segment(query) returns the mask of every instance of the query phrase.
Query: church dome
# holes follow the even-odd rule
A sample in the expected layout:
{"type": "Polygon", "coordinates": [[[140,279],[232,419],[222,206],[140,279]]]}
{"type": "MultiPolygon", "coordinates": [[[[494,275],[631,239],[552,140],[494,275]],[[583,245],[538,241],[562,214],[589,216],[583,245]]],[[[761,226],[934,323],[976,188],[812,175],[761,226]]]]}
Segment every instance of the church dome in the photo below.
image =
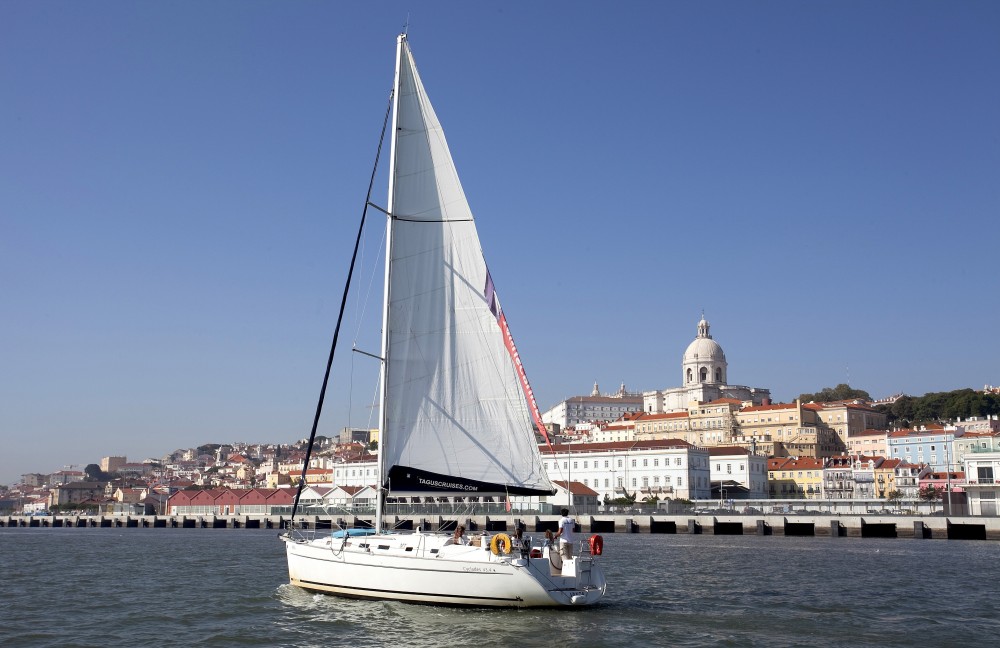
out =
{"type": "Polygon", "coordinates": [[[684,378],[684,384],[699,383],[726,383],[727,363],[723,349],[711,336],[709,323],[703,316],[698,325],[698,334],[695,340],[690,343],[683,356],[682,367],[684,378]]]}
{"type": "Polygon", "coordinates": [[[714,340],[710,338],[696,338],[687,348],[684,354],[684,362],[725,362],[725,355],[720,345],[714,340]]]}

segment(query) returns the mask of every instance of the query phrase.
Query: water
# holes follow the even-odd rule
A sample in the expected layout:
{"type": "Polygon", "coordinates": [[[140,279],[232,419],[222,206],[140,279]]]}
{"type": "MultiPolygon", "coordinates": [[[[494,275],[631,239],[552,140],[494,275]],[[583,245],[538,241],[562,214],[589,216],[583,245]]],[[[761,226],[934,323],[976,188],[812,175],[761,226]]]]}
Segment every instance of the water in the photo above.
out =
{"type": "Polygon", "coordinates": [[[244,647],[251,646],[504,646],[834,646],[991,645],[1000,633],[995,600],[1000,543],[897,539],[799,538],[766,536],[606,535],[603,562],[610,586],[604,603],[592,608],[567,610],[477,610],[351,600],[308,593],[287,584],[283,546],[274,531],[203,529],[0,528],[0,645],[13,647],[174,646],[244,647]]]}

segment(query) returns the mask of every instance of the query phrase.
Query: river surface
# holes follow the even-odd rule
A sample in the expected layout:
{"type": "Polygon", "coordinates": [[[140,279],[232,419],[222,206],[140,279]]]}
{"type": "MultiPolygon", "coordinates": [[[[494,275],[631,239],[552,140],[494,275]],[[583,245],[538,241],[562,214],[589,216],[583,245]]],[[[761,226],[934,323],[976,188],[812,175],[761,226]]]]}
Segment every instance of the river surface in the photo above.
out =
{"type": "Polygon", "coordinates": [[[603,603],[591,608],[567,610],[480,610],[352,600],[309,593],[288,585],[284,551],[276,531],[233,529],[0,528],[0,646],[20,647],[175,646],[241,647],[264,646],[476,646],[758,646],[954,646],[995,645],[1000,632],[999,604],[1000,542],[762,536],[607,534],[602,562],[610,585],[603,603]]]}

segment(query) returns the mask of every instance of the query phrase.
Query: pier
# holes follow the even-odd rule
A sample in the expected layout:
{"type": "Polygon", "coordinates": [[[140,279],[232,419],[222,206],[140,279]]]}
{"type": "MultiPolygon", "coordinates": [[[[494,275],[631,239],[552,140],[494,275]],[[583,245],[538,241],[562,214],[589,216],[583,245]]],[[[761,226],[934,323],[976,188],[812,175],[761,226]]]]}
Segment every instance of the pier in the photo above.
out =
{"type": "MultiPolygon", "coordinates": [[[[577,515],[576,519],[582,534],[646,533],[651,534],[761,535],[840,538],[901,538],[967,540],[1000,540],[1000,517],[873,515],[780,515],[772,514],[748,515],[672,515],[644,514],[640,515],[577,515]]],[[[189,516],[127,515],[50,515],[46,516],[0,516],[0,527],[29,528],[160,528],[183,529],[285,529],[290,517],[269,515],[189,516]]],[[[417,517],[389,517],[386,523],[400,530],[451,531],[459,524],[464,524],[470,533],[489,532],[508,532],[521,524],[528,534],[557,529],[559,516],[545,515],[487,516],[438,515],[417,517]]],[[[318,516],[296,516],[297,526],[311,530],[363,527],[373,527],[373,516],[318,516]]]]}

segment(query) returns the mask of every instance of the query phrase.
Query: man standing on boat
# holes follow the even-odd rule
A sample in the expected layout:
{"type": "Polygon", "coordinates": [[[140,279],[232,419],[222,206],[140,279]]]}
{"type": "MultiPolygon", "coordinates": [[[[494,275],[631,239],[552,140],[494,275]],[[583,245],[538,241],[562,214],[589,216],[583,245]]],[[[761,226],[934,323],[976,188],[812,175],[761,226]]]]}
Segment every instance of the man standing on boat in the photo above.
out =
{"type": "Polygon", "coordinates": [[[575,519],[569,516],[569,508],[564,508],[560,510],[562,516],[558,524],[558,530],[555,536],[559,541],[559,551],[562,558],[568,559],[573,557],[573,547],[575,540],[575,519]]]}

